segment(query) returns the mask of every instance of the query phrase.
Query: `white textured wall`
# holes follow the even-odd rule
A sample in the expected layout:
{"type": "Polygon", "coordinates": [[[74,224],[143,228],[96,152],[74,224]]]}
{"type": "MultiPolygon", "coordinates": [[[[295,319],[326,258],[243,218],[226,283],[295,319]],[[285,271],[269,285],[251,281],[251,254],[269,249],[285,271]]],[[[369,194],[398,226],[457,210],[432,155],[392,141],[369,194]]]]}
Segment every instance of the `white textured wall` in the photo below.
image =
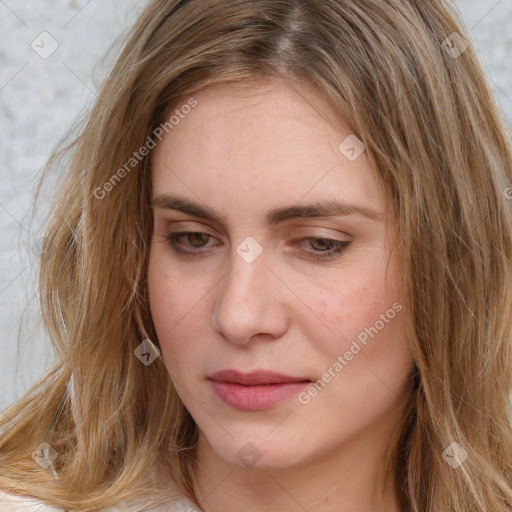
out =
{"type": "MultiPolygon", "coordinates": [[[[144,3],[136,0],[0,0],[0,293],[0,411],[23,392],[51,362],[51,353],[41,331],[35,328],[38,314],[35,300],[34,243],[38,238],[37,219],[31,223],[28,215],[35,178],[55,144],[64,134],[81,110],[93,100],[102,73],[99,67],[93,75],[95,63],[125,29],[144,3]],[[56,51],[47,56],[56,44],[56,51]]],[[[512,0],[458,0],[458,5],[477,45],[487,74],[503,113],[512,128],[512,0]]]]}

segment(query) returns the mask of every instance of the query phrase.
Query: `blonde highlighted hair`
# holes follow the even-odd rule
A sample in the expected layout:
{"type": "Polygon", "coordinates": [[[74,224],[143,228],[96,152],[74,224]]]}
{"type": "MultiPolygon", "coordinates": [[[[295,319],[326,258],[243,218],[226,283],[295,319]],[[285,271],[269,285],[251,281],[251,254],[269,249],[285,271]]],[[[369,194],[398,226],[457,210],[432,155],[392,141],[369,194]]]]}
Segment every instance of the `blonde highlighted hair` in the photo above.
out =
{"type": "Polygon", "coordinates": [[[151,0],[139,16],[80,133],[51,157],[42,180],[69,154],[69,164],[53,201],[40,268],[40,298],[43,320],[60,361],[3,415],[0,443],[0,488],[38,498],[56,506],[92,511],[149,495],[162,502],[170,496],[169,481],[176,495],[183,494],[200,508],[191,480],[198,429],[176,393],[161,358],[146,367],[134,355],[134,350],[146,337],[158,344],[148,305],[147,264],[153,225],[149,204],[151,153],[137,161],[101,199],[98,192],[127,162],[174,110],[211,83],[274,79],[306,82],[316,87],[364,144],[397,218],[407,333],[413,349],[415,368],[407,410],[386,464],[387,481],[397,489],[404,512],[504,512],[512,507],[512,435],[509,397],[512,385],[512,202],[505,193],[512,185],[512,157],[510,137],[461,18],[448,2],[435,0],[151,0]],[[31,454],[44,440],[59,454],[48,472],[36,465],[31,454]],[[467,452],[467,459],[455,470],[442,457],[455,442],[467,452]],[[464,40],[470,45],[459,56],[453,51],[454,43],[464,40]]]}

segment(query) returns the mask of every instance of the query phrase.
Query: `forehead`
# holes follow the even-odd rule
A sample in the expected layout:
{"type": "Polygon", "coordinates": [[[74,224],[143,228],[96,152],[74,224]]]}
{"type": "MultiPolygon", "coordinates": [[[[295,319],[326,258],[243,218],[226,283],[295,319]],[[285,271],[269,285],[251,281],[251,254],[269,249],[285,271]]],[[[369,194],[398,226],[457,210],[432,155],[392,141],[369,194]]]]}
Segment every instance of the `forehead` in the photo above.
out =
{"type": "MultiPolygon", "coordinates": [[[[251,200],[262,207],[295,203],[305,197],[309,200],[323,199],[327,196],[366,204],[376,208],[382,208],[381,196],[374,173],[364,152],[356,161],[350,161],[339,149],[340,143],[354,135],[319,92],[311,86],[291,87],[286,82],[257,82],[240,84],[214,84],[193,95],[198,104],[186,114],[182,114],[173,129],[164,135],[154,152],[152,163],[152,178],[153,196],[164,193],[175,192],[201,200],[208,204],[216,203],[219,209],[228,205],[228,198],[248,208],[251,200]]],[[[179,103],[172,112],[181,109],[179,103]]]]}

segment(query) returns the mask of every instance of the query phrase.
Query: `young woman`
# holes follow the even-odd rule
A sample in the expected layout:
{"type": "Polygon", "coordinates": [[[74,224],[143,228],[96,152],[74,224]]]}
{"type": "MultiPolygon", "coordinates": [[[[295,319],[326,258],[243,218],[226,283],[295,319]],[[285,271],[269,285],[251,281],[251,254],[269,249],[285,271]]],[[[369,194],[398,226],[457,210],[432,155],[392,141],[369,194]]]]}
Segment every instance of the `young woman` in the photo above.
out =
{"type": "Polygon", "coordinates": [[[73,154],[49,217],[41,266],[41,300],[44,320],[60,361],[4,415],[0,445],[0,510],[59,510],[252,511],[506,512],[512,508],[512,437],[509,396],[512,386],[512,158],[510,138],[463,25],[447,2],[415,0],[207,0],[151,1],[138,19],[78,138],[61,151],[73,154]]]}

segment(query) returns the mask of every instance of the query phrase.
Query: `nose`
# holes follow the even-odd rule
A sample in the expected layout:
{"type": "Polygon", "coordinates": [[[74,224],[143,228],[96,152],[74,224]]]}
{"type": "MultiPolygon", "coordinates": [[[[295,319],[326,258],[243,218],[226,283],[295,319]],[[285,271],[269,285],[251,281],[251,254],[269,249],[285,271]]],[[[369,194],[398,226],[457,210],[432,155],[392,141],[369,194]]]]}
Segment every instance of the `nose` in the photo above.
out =
{"type": "Polygon", "coordinates": [[[236,344],[245,345],[258,335],[264,335],[269,339],[279,338],[286,332],[288,320],[285,288],[267,264],[267,260],[262,253],[253,263],[247,263],[233,250],[231,261],[231,268],[215,289],[217,293],[212,320],[214,329],[221,334],[228,340],[236,344]]]}

